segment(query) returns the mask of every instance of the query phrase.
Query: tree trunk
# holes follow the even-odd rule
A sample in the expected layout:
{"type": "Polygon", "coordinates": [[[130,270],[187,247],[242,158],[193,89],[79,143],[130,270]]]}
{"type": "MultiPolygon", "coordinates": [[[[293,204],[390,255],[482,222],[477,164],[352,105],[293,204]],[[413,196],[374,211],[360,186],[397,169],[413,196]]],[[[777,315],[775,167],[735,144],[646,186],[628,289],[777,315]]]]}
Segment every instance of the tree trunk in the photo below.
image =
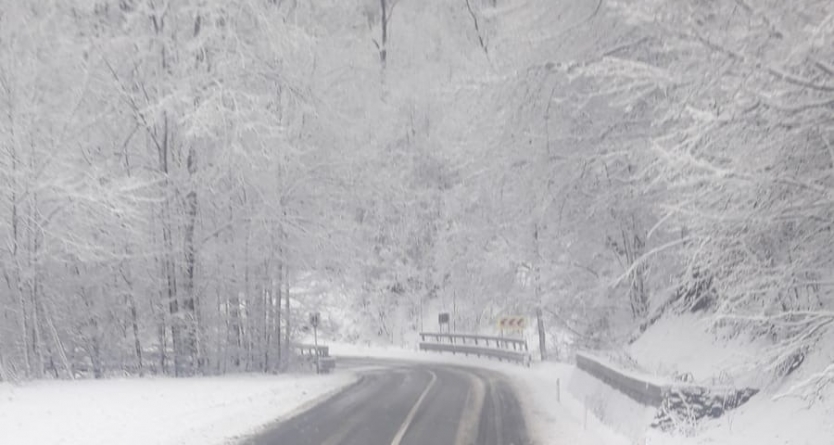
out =
{"type": "Polygon", "coordinates": [[[196,265],[196,259],[194,241],[194,236],[198,207],[197,194],[195,189],[194,178],[197,168],[196,152],[193,146],[189,150],[187,158],[187,168],[190,178],[190,189],[186,197],[186,203],[187,221],[184,233],[185,251],[185,279],[184,288],[185,298],[183,306],[184,312],[185,343],[183,352],[185,372],[189,375],[194,375],[198,361],[197,354],[197,332],[196,299],[194,281],[196,265]]]}
{"type": "Polygon", "coordinates": [[[51,314],[54,312],[54,307],[52,311],[47,311],[44,306],[45,318],[50,330],[51,335],[52,333],[52,338],[58,352],[59,357],[64,368],[70,380],[74,380],[75,377],[72,371],[72,367],[66,354],[66,350],[56,328],[55,327],[54,320],[51,314]]]}
{"type": "Polygon", "coordinates": [[[252,361],[252,348],[254,321],[251,316],[252,314],[251,306],[252,302],[251,294],[250,269],[250,231],[247,227],[245,233],[243,271],[243,287],[244,291],[241,300],[245,302],[243,316],[241,323],[245,323],[245,327],[242,332],[243,336],[243,343],[245,355],[245,368],[249,372],[252,361]]]}
{"type": "Polygon", "coordinates": [[[235,294],[235,290],[231,290],[232,298],[231,296],[228,303],[229,307],[229,326],[231,338],[231,345],[233,349],[232,354],[232,362],[236,370],[238,370],[240,363],[240,355],[242,343],[242,336],[240,310],[241,295],[235,294]]]}
{"type": "Polygon", "coordinates": [[[164,178],[162,186],[163,196],[161,221],[163,238],[163,263],[165,282],[165,294],[170,321],[171,336],[174,364],[174,376],[181,376],[183,372],[182,348],[180,310],[176,286],[176,264],[174,260],[174,246],[169,193],[171,186],[169,172],[169,142],[170,138],[167,114],[163,119],[163,128],[161,140],[158,146],[160,170],[164,178]]]}
{"type": "Polygon", "coordinates": [[[282,286],[283,281],[282,277],[283,271],[283,260],[279,260],[277,269],[276,280],[273,285],[275,289],[276,303],[275,329],[276,335],[277,355],[276,360],[278,369],[282,368],[286,355],[286,351],[282,349],[282,335],[281,331],[282,325],[282,297],[283,293],[282,286]]]}
{"type": "Polygon", "coordinates": [[[144,375],[143,359],[142,354],[142,350],[138,324],[137,310],[135,297],[131,288],[128,294],[128,301],[132,330],[134,341],[134,349],[137,362],[138,371],[140,376],[144,375]]]}
{"type": "Polygon", "coordinates": [[[10,377],[7,372],[4,365],[5,360],[1,349],[0,352],[0,382],[6,382],[11,380],[10,377]]]}
{"type": "Polygon", "coordinates": [[[42,350],[40,321],[41,317],[39,301],[39,288],[38,284],[39,280],[37,269],[38,245],[36,228],[32,227],[32,222],[36,221],[37,194],[33,194],[29,218],[30,224],[29,231],[29,240],[31,244],[29,251],[28,263],[32,276],[29,288],[32,313],[32,323],[31,327],[33,354],[36,359],[34,376],[42,379],[44,370],[44,359],[42,350]]]}
{"type": "MultiPolygon", "coordinates": [[[[158,337],[159,345],[159,363],[160,367],[159,372],[163,374],[167,373],[166,367],[167,365],[167,326],[164,305],[162,305],[162,309],[159,312],[158,337]]],[[[160,299],[164,301],[164,291],[160,291],[160,299]]]]}
{"type": "Polygon", "coordinates": [[[286,357],[286,364],[289,365],[292,359],[291,347],[290,343],[291,335],[291,324],[292,326],[291,318],[290,295],[289,272],[289,267],[285,261],[284,268],[284,274],[283,279],[284,285],[285,311],[285,324],[284,353],[286,357]]]}
{"type": "MultiPolygon", "coordinates": [[[[264,309],[263,326],[263,335],[264,339],[263,352],[263,361],[262,372],[267,373],[270,367],[270,359],[271,337],[272,329],[271,325],[274,313],[274,308],[272,304],[272,298],[271,289],[267,289],[266,285],[262,291],[262,304],[264,309]]],[[[265,271],[269,272],[269,268],[267,264],[265,271]]],[[[266,276],[268,277],[268,272],[266,276]]]]}
{"type": "Polygon", "coordinates": [[[13,267],[10,280],[7,284],[11,291],[15,294],[18,305],[18,318],[20,341],[23,357],[25,377],[31,376],[31,368],[30,347],[28,335],[29,328],[27,317],[28,313],[21,275],[19,252],[20,240],[20,229],[19,212],[17,198],[17,166],[18,162],[15,149],[14,144],[10,144],[11,169],[12,173],[11,178],[11,200],[12,252],[11,259],[13,267]]]}
{"type": "Polygon", "coordinates": [[[388,26],[390,10],[387,6],[387,0],[380,0],[380,5],[381,13],[380,17],[381,33],[381,40],[379,48],[379,59],[383,70],[385,69],[387,62],[387,52],[388,30],[388,26]]]}

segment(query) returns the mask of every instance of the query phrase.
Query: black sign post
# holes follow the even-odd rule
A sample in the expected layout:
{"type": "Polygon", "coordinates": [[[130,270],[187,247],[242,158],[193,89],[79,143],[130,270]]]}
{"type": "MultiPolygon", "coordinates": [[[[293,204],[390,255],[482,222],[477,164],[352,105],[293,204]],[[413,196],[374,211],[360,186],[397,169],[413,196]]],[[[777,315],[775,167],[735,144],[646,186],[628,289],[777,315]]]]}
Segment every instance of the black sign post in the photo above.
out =
{"type": "Polygon", "coordinates": [[[536,309],[537,323],[538,335],[539,339],[540,355],[542,361],[546,360],[547,356],[546,345],[546,341],[541,307],[536,309]]]}
{"type": "Polygon", "coordinates": [[[318,348],[317,337],[317,328],[320,322],[320,313],[316,312],[310,315],[310,325],[312,325],[314,332],[314,342],[316,358],[316,370],[318,375],[320,372],[320,356],[318,348]]]}

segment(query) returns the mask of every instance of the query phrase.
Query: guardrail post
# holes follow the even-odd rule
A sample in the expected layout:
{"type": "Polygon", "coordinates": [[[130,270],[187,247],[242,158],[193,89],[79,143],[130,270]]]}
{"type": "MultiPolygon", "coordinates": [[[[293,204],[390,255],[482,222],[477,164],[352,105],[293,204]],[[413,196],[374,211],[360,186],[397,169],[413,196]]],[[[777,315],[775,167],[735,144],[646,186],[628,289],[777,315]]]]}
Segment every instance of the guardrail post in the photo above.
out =
{"type": "Polygon", "coordinates": [[[584,414],[583,427],[586,431],[587,430],[587,426],[588,408],[588,398],[589,397],[585,396],[584,401],[585,408],[584,410],[584,414]]]}
{"type": "Polygon", "coordinates": [[[557,403],[560,403],[560,380],[561,379],[557,378],[556,385],[556,397],[557,403]]]}

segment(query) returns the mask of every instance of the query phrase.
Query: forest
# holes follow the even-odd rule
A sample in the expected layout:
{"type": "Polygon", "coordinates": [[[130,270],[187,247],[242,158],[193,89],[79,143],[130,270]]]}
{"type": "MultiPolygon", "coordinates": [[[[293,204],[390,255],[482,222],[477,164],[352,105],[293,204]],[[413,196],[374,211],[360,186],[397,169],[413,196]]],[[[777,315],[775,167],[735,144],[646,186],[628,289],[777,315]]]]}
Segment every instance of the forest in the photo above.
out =
{"type": "MultiPolygon", "coordinates": [[[[366,327],[367,334],[387,342],[404,319],[417,331],[424,304],[449,306],[459,330],[491,329],[496,314],[543,312],[554,357],[567,357],[574,348],[619,345],[669,311],[703,311],[718,326],[768,339],[771,345],[759,362],[775,375],[787,373],[833,327],[834,311],[834,4],[827,0],[236,0],[0,0],[0,381],[163,374],[183,376],[245,371],[279,372],[286,368],[290,340],[303,333],[312,288],[333,296],[366,327]]],[[[834,380],[830,369],[810,385],[834,380]]]]}

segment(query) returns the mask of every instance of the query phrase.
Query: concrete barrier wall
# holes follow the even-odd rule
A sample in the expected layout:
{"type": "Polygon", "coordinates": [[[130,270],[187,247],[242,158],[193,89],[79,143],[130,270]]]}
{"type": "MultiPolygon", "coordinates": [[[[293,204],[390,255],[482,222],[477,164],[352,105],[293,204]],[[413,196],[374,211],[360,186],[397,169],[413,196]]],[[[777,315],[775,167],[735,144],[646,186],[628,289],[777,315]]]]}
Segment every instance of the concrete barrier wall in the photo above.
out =
{"type": "Polygon", "coordinates": [[[623,393],[639,403],[649,406],[660,407],[663,401],[667,389],[665,386],[659,385],[624,374],[604,364],[597,359],[587,354],[581,353],[577,353],[576,357],[577,367],[623,393]]]}
{"type": "Polygon", "coordinates": [[[578,368],[631,398],[638,403],[658,408],[657,414],[651,426],[666,430],[674,429],[682,420],[690,424],[706,417],[717,418],[723,415],[726,411],[731,410],[745,403],[759,392],[756,388],[706,387],[693,384],[676,382],[662,383],[651,382],[649,377],[643,378],[617,370],[603,361],[586,353],[577,353],[576,359],[578,368]]]}

